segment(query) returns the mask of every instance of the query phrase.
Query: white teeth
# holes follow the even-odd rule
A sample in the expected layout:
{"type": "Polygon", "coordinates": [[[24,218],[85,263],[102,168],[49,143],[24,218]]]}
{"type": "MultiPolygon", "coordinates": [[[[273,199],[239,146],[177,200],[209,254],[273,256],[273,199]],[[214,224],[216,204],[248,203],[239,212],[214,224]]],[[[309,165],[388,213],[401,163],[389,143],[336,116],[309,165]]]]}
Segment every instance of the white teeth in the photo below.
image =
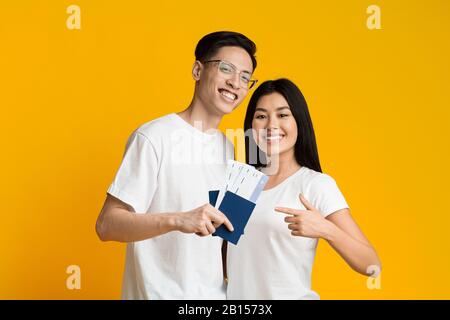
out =
{"type": "Polygon", "coordinates": [[[225,97],[234,101],[237,97],[236,95],[230,92],[223,90],[220,91],[221,95],[225,96],[225,97]]]}
{"type": "Polygon", "coordinates": [[[266,137],[267,140],[279,140],[283,138],[283,136],[269,136],[271,137],[266,137]]]}

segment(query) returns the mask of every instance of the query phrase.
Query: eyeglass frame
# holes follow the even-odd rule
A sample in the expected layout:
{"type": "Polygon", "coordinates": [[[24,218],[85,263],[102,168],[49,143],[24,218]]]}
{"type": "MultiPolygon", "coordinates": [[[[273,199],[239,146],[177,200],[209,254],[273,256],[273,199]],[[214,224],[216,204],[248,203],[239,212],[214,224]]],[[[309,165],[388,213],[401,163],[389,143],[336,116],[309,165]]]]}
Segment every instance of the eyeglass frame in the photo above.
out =
{"type": "MultiPolygon", "coordinates": [[[[222,60],[219,59],[215,60],[210,60],[202,62],[205,64],[208,63],[218,62],[219,64],[218,66],[220,65],[220,63],[225,63],[232,66],[234,68],[235,74],[238,70],[238,68],[233,64],[232,63],[225,60],[222,60]]],[[[246,88],[248,90],[252,89],[256,84],[259,81],[256,79],[249,79],[249,83],[251,83],[251,85],[243,87],[246,88]]],[[[242,70],[240,71],[239,72],[239,80],[241,84],[241,80],[242,81],[240,76],[242,72],[249,73],[251,77],[252,74],[247,71],[243,70],[242,70]]],[[[218,68],[219,70],[220,72],[220,69],[218,68]]]]}

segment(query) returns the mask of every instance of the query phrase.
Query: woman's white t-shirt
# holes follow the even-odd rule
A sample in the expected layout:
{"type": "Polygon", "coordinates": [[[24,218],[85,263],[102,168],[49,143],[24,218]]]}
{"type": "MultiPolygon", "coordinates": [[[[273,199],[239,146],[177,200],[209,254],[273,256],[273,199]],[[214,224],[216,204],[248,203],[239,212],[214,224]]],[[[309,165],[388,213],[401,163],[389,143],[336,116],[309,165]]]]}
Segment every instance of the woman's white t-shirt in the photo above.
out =
{"type": "MultiPolygon", "coordinates": [[[[108,193],[132,206],[137,214],[145,214],[187,211],[194,209],[209,202],[208,191],[219,189],[225,179],[226,161],[234,158],[233,146],[222,133],[208,134],[190,125],[176,114],[170,114],[140,126],[129,138],[123,158],[114,180],[108,189],[108,193]]],[[[196,235],[179,232],[171,232],[143,241],[128,243],[122,293],[122,299],[225,299],[221,252],[222,240],[218,237],[200,237],[196,235]]]]}
{"type": "Polygon", "coordinates": [[[284,219],[288,215],[274,211],[274,207],[286,207],[305,210],[299,199],[300,192],[325,217],[341,209],[348,208],[346,201],[335,182],[330,176],[302,166],[298,171],[273,188],[263,191],[259,199],[240,240],[237,245],[228,244],[227,263],[228,282],[227,293],[227,299],[319,299],[319,295],[311,290],[311,273],[317,245],[317,239],[296,236],[292,236],[284,219]]]}

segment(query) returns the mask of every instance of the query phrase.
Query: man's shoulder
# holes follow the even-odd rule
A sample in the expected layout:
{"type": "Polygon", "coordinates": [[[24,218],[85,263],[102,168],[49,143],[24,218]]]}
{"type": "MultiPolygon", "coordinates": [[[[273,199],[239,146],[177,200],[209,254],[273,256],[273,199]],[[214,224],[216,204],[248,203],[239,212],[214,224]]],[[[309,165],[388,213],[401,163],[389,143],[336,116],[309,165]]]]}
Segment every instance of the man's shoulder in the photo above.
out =
{"type": "Polygon", "coordinates": [[[137,128],[136,132],[145,136],[150,139],[160,136],[166,136],[167,132],[172,131],[176,122],[174,118],[174,114],[172,113],[151,120],[144,123],[137,128]]]}

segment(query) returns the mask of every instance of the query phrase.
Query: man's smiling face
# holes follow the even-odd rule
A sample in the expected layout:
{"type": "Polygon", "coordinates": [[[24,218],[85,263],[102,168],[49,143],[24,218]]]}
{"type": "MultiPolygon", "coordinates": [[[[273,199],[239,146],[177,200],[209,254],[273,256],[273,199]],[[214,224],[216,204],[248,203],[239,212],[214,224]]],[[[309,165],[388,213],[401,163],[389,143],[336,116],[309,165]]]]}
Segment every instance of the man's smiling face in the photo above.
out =
{"type": "Polygon", "coordinates": [[[194,77],[197,76],[198,84],[197,88],[199,98],[206,107],[214,113],[222,116],[231,112],[241,103],[248,93],[247,85],[241,79],[241,77],[252,74],[253,70],[253,66],[252,61],[248,53],[243,48],[231,46],[227,46],[219,49],[217,53],[212,56],[208,61],[214,60],[216,62],[209,62],[199,63],[198,69],[199,74],[195,75],[196,70],[194,66],[194,77]],[[237,69],[228,74],[219,69],[219,61],[223,61],[237,69]]]}

